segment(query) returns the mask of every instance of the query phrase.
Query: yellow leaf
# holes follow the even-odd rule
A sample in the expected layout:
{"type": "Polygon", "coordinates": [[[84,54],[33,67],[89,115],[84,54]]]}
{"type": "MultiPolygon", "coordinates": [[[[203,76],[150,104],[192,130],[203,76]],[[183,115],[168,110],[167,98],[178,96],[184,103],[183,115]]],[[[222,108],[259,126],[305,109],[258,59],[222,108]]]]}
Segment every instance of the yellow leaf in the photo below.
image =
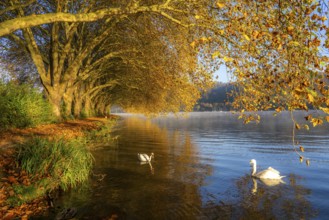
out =
{"type": "Polygon", "coordinates": [[[299,42],[295,41],[293,41],[289,42],[289,45],[292,46],[299,46],[300,45],[299,42]]]}
{"type": "Polygon", "coordinates": [[[306,115],[308,116],[304,117],[306,121],[307,120],[308,121],[312,119],[312,115],[310,114],[311,115],[306,115]]]}
{"type": "Polygon", "coordinates": [[[200,19],[200,16],[199,15],[195,15],[196,20],[197,19],[200,19]]]}
{"type": "Polygon", "coordinates": [[[260,33],[256,30],[254,30],[252,34],[253,38],[256,39],[258,38],[256,37],[258,37],[260,33]]]}
{"type": "Polygon", "coordinates": [[[221,9],[221,8],[225,7],[225,3],[223,3],[217,2],[217,6],[221,9]]]}
{"type": "Polygon", "coordinates": [[[329,122],[329,116],[326,116],[326,121],[329,122]]]}
{"type": "Polygon", "coordinates": [[[307,95],[309,102],[314,102],[314,98],[313,95],[309,94],[307,94],[307,95]]]}
{"type": "Polygon", "coordinates": [[[300,157],[299,160],[300,158],[300,163],[304,162],[303,161],[303,157],[301,155],[300,157]]]}
{"type": "Polygon", "coordinates": [[[218,31],[219,36],[220,35],[222,35],[226,32],[222,29],[218,31]]]}
{"type": "Polygon", "coordinates": [[[308,125],[304,125],[304,128],[307,130],[309,130],[309,126],[308,125]]]}
{"type": "Polygon", "coordinates": [[[301,93],[305,91],[299,88],[296,88],[293,90],[299,93],[301,93]]]}
{"type": "Polygon", "coordinates": [[[310,164],[310,160],[308,158],[306,161],[306,165],[309,166],[310,164]]]}
{"type": "Polygon", "coordinates": [[[287,31],[291,31],[295,28],[293,26],[289,26],[288,28],[287,26],[287,31]]]}
{"type": "Polygon", "coordinates": [[[318,126],[316,125],[321,125],[323,122],[321,119],[313,118],[311,121],[313,125],[313,127],[318,126]]]}
{"type": "Polygon", "coordinates": [[[295,126],[295,127],[298,131],[300,129],[300,125],[296,123],[295,126]]]}
{"type": "Polygon", "coordinates": [[[279,44],[278,48],[276,49],[278,50],[282,50],[282,44],[279,44]]]}
{"type": "Polygon", "coordinates": [[[279,107],[274,110],[277,112],[281,112],[281,107],[279,107]]]}
{"type": "Polygon", "coordinates": [[[224,56],[223,60],[226,62],[230,62],[233,61],[233,58],[228,57],[224,56]]]}
{"type": "Polygon", "coordinates": [[[194,41],[189,45],[193,47],[191,48],[195,48],[196,44],[196,42],[194,41]]]}
{"type": "Polygon", "coordinates": [[[301,146],[299,147],[301,152],[304,152],[304,147],[301,146]]]}
{"type": "Polygon", "coordinates": [[[220,56],[220,52],[219,51],[215,51],[212,55],[212,59],[214,59],[220,56]]]}
{"type": "Polygon", "coordinates": [[[329,114],[329,108],[326,108],[320,107],[321,110],[327,114],[329,114]]]}
{"type": "Polygon", "coordinates": [[[204,37],[200,38],[200,41],[203,42],[207,42],[208,40],[208,38],[204,37]]]}
{"type": "Polygon", "coordinates": [[[245,34],[243,34],[244,38],[248,41],[250,41],[250,38],[245,34]]]}

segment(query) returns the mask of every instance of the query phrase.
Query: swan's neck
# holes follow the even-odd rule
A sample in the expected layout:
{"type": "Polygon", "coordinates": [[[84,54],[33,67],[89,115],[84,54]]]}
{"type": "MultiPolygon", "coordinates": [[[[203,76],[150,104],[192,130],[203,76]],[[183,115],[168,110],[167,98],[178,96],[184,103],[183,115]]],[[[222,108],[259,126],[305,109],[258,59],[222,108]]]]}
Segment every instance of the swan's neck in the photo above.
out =
{"type": "Polygon", "coordinates": [[[256,173],[256,164],[254,163],[253,162],[251,175],[254,176],[256,173]]]}

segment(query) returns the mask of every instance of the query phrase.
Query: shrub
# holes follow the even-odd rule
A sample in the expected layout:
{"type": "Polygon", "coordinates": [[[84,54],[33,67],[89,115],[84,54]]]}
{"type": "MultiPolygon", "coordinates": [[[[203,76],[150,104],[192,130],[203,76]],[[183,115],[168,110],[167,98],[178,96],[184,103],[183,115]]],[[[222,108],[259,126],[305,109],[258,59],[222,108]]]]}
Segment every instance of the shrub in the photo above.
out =
{"type": "Polygon", "coordinates": [[[6,84],[0,81],[0,107],[1,111],[0,118],[1,129],[5,129],[13,127],[21,128],[35,126],[39,124],[50,123],[55,121],[55,118],[52,112],[51,106],[43,96],[41,92],[34,88],[32,88],[27,85],[16,85],[10,82],[6,84]]]}

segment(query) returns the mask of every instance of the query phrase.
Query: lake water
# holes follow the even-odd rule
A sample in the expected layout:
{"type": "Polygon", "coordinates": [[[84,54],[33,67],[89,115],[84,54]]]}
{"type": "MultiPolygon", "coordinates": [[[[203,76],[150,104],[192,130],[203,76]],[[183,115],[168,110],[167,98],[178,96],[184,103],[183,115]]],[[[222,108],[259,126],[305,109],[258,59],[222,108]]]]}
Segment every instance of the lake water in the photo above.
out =
{"type": "Polygon", "coordinates": [[[150,120],[140,116],[122,114],[113,135],[118,137],[115,144],[106,144],[94,151],[95,161],[94,176],[87,187],[64,194],[55,201],[58,209],[50,213],[48,217],[53,216],[63,207],[76,207],[78,211],[77,219],[129,219],[295,219],[328,219],[329,213],[329,128],[327,124],[307,131],[298,131],[296,138],[305,149],[304,157],[310,158],[310,166],[299,162],[299,157],[292,149],[292,123],[287,112],[274,117],[271,112],[263,113],[263,121],[259,124],[251,123],[246,125],[233,114],[226,112],[210,112],[206,113],[192,113],[187,117],[178,118],[173,116],[155,118],[150,120]],[[250,159],[256,159],[258,169],[264,169],[270,166],[280,171],[285,176],[284,183],[263,182],[250,177],[250,159]],[[152,153],[156,155],[151,164],[140,164],[137,159],[137,153],[152,153]]]}

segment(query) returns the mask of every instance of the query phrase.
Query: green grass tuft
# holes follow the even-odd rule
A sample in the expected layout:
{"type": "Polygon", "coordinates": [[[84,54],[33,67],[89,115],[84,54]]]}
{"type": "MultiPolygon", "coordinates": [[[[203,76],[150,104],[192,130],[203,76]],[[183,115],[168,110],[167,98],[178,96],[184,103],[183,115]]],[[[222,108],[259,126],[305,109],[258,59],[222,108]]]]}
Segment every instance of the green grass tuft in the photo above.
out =
{"type": "Polygon", "coordinates": [[[19,161],[21,168],[26,171],[34,177],[35,177],[33,186],[21,186],[14,188],[16,194],[20,194],[20,202],[26,202],[34,199],[40,197],[40,195],[53,190],[59,187],[65,191],[78,185],[88,180],[93,164],[93,156],[87,149],[84,139],[77,139],[66,141],[61,139],[59,140],[51,141],[40,138],[33,138],[18,147],[17,161],[19,161]],[[39,192],[35,189],[43,189],[39,192]]]}
{"type": "Polygon", "coordinates": [[[118,122],[115,120],[110,120],[100,126],[99,125],[99,129],[90,131],[86,134],[88,141],[89,141],[93,143],[110,143],[114,141],[114,137],[112,135],[114,125],[118,122]]]}

